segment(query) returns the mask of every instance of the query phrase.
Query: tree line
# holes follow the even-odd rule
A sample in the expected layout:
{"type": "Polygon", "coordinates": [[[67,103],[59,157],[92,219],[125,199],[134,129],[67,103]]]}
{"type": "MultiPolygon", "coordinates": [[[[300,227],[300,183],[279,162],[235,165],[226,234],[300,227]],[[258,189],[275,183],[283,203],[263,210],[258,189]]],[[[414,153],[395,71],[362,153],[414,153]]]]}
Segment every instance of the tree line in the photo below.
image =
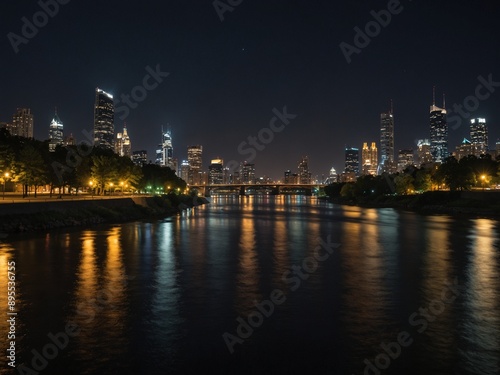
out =
{"type": "Polygon", "coordinates": [[[344,183],[334,183],[325,187],[325,194],[333,198],[342,198],[351,200],[368,199],[375,198],[386,195],[411,195],[436,190],[462,191],[477,188],[486,188],[500,183],[500,158],[493,159],[490,154],[478,156],[470,155],[459,160],[452,156],[447,158],[442,164],[419,168],[413,166],[406,168],[403,172],[395,174],[384,174],[377,176],[367,175],[359,177],[356,182],[344,183]]]}
{"type": "Polygon", "coordinates": [[[110,194],[117,191],[128,192],[166,193],[173,191],[183,192],[186,188],[186,182],[178,177],[175,172],[169,168],[151,164],[140,166],[135,165],[129,157],[118,155],[111,150],[84,144],[72,146],[57,146],[53,152],[49,152],[49,141],[40,141],[35,139],[9,135],[8,129],[0,128],[0,178],[3,184],[10,182],[22,185],[23,197],[27,196],[33,191],[35,198],[40,187],[48,186],[51,197],[56,190],[61,196],[65,191],[76,194],[83,189],[98,195],[110,194]]]}

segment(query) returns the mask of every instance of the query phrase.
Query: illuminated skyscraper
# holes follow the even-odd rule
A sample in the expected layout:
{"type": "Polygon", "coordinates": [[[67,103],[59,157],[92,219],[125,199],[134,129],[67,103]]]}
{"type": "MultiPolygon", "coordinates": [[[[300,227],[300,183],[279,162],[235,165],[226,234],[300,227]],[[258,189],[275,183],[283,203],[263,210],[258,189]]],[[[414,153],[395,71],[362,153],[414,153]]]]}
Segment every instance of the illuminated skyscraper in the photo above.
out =
{"type": "Polygon", "coordinates": [[[11,124],[7,127],[11,135],[15,136],[19,136],[27,138],[33,138],[34,117],[29,108],[18,108],[16,113],[13,116],[13,120],[11,124]]]}
{"type": "MultiPolygon", "coordinates": [[[[435,105],[435,98],[433,98],[433,103],[430,108],[430,140],[431,146],[430,146],[433,162],[442,163],[449,156],[448,149],[448,137],[447,112],[445,108],[440,108],[435,105]]],[[[443,98],[443,107],[445,107],[444,100],[443,98]]]]}
{"type": "Polygon", "coordinates": [[[375,141],[371,143],[371,147],[368,147],[368,143],[364,142],[362,150],[362,175],[376,175],[377,173],[378,156],[378,152],[375,141]]]}
{"type": "Polygon", "coordinates": [[[132,153],[130,137],[129,138],[126,126],[124,124],[123,133],[117,133],[115,143],[115,151],[118,155],[123,156],[132,157],[132,153]]]}
{"type": "Polygon", "coordinates": [[[381,155],[380,160],[379,173],[385,173],[383,172],[391,173],[395,173],[394,150],[394,116],[391,101],[391,108],[389,112],[385,113],[381,113],[380,118],[380,134],[381,138],[380,145],[380,151],[381,155]]]}
{"type": "Polygon", "coordinates": [[[240,177],[241,175],[241,183],[248,184],[253,184],[256,182],[255,171],[255,164],[251,163],[247,163],[246,160],[241,166],[241,172],[240,177]]]}
{"type": "Polygon", "coordinates": [[[209,174],[208,178],[209,184],[220,184],[224,183],[224,175],[223,160],[219,158],[215,159],[212,159],[209,168],[209,174]]]}
{"type": "Polygon", "coordinates": [[[113,96],[98,88],[96,88],[95,93],[94,122],[94,145],[98,147],[114,150],[113,144],[114,142],[114,109],[113,96]]]}
{"type": "Polygon", "coordinates": [[[485,118],[477,118],[475,119],[471,119],[470,134],[471,142],[474,148],[474,155],[478,157],[482,154],[488,153],[488,131],[485,118]]]}
{"type": "Polygon", "coordinates": [[[359,174],[359,149],[357,148],[347,147],[345,150],[345,168],[344,173],[349,174],[354,174],[354,176],[358,176],[359,174]]]}
{"type": "Polygon", "coordinates": [[[421,139],[417,141],[418,152],[417,150],[418,156],[418,166],[421,167],[425,166],[427,164],[432,163],[433,160],[430,149],[430,141],[427,139],[421,139]]]}
{"type": "Polygon", "coordinates": [[[181,165],[179,169],[179,173],[178,174],[180,178],[187,182],[188,182],[189,178],[189,162],[186,160],[182,160],[181,165]]]}
{"type": "Polygon", "coordinates": [[[201,184],[203,179],[202,172],[202,149],[203,149],[201,145],[196,145],[192,146],[188,146],[187,154],[188,156],[189,170],[188,179],[187,183],[192,185],[201,184]]]}
{"type": "Polygon", "coordinates": [[[56,109],[54,117],[51,122],[49,126],[49,151],[54,152],[57,145],[64,145],[63,128],[63,124],[57,114],[57,110],[56,109]]]}
{"type": "Polygon", "coordinates": [[[401,173],[402,172],[407,168],[414,165],[414,154],[412,149],[402,149],[404,150],[399,150],[398,155],[398,166],[397,171],[401,173]]]}
{"type": "Polygon", "coordinates": [[[145,150],[139,150],[137,151],[133,151],[132,156],[132,160],[134,164],[141,167],[146,164],[148,163],[148,158],[147,151],[145,150]]]}
{"type": "Polygon", "coordinates": [[[309,171],[308,162],[308,157],[306,156],[302,158],[300,162],[299,161],[298,167],[299,183],[304,184],[310,184],[311,182],[311,172],[309,171]]]}

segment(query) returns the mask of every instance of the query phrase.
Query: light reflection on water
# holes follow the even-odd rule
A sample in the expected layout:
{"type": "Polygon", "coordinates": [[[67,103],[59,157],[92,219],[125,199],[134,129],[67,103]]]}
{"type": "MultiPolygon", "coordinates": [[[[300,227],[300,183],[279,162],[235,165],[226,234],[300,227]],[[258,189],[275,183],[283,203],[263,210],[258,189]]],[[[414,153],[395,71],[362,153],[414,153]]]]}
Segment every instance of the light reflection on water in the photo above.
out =
{"type": "MultiPolygon", "coordinates": [[[[365,359],[373,361],[382,351],[380,343],[395,341],[399,332],[408,331],[414,340],[383,373],[394,374],[496,373],[500,354],[500,266],[498,221],[486,219],[456,219],[445,216],[425,216],[392,210],[334,206],[309,197],[217,197],[210,204],[161,221],[132,223],[50,233],[46,235],[12,236],[0,243],[0,288],[5,291],[7,283],[6,262],[14,259],[18,267],[18,307],[24,314],[19,326],[19,361],[30,364],[32,348],[40,349],[48,342],[47,333],[62,331],[67,322],[75,322],[81,331],[47,368],[46,373],[68,370],[75,374],[118,373],[301,373],[314,370],[318,373],[363,373],[365,359]],[[223,332],[236,333],[238,316],[244,319],[275,289],[282,290],[287,298],[262,325],[230,355],[222,337],[223,332]],[[440,298],[447,283],[458,279],[461,295],[443,310],[421,333],[409,323],[409,316],[440,298]],[[341,245],[293,290],[289,272],[314,254],[320,239],[341,245]]],[[[6,293],[1,293],[0,303],[6,307],[6,293]]],[[[8,326],[3,321],[0,330],[4,333],[8,326]]],[[[0,349],[5,350],[5,340],[0,340],[0,349]]]]}

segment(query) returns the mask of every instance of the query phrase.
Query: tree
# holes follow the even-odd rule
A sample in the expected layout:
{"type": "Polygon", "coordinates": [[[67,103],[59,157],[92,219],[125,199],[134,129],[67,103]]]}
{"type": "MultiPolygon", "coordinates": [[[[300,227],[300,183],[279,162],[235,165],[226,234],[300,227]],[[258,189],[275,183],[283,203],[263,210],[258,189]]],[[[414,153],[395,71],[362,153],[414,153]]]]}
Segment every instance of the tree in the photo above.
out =
{"type": "Polygon", "coordinates": [[[399,175],[395,177],[394,181],[396,188],[396,193],[401,195],[405,195],[410,194],[415,190],[414,183],[414,178],[410,175],[412,174],[399,174],[399,175]]]}
{"type": "Polygon", "coordinates": [[[35,198],[37,194],[36,187],[48,182],[47,169],[45,164],[39,151],[35,149],[32,145],[27,145],[21,150],[17,164],[18,173],[17,180],[23,184],[23,197],[28,195],[30,186],[35,186],[35,198]]]}
{"type": "Polygon", "coordinates": [[[118,165],[116,157],[110,156],[105,156],[101,155],[99,156],[93,156],[92,161],[93,165],[91,167],[91,177],[94,181],[100,195],[104,195],[107,186],[111,186],[115,182],[119,175],[118,165]]]}

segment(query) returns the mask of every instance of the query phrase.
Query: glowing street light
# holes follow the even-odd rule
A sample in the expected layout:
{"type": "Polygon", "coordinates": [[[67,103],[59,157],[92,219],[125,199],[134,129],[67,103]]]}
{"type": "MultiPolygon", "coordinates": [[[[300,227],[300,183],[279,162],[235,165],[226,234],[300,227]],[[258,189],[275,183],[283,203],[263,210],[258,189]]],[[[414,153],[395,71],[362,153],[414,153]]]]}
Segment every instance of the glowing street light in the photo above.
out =
{"type": "Polygon", "coordinates": [[[483,173],[483,175],[481,175],[482,184],[483,188],[483,192],[485,189],[485,181],[486,177],[483,173]]]}
{"type": "Polygon", "coordinates": [[[5,189],[7,177],[8,179],[10,175],[8,172],[5,172],[3,182],[3,198],[2,198],[4,201],[5,197],[5,189]]]}

